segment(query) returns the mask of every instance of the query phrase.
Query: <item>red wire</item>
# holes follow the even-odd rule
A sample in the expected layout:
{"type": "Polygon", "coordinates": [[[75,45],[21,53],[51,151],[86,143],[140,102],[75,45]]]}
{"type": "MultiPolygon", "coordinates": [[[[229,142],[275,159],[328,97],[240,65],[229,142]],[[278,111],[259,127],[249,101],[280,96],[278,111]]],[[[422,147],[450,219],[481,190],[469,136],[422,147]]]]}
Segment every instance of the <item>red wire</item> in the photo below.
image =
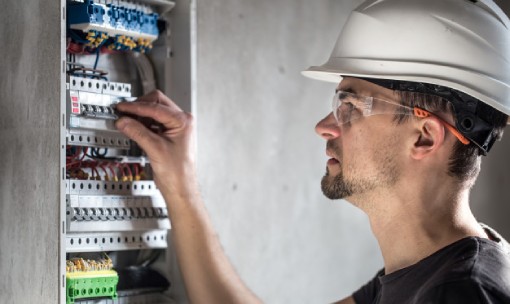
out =
{"type": "Polygon", "coordinates": [[[70,42],[67,48],[67,52],[75,54],[82,54],[84,50],[84,46],[83,45],[72,42],[70,42]]]}
{"type": "Polygon", "coordinates": [[[123,167],[127,169],[128,175],[128,176],[132,178],[133,177],[132,172],[128,164],[124,164],[123,167]]]}
{"type": "Polygon", "coordinates": [[[97,166],[96,166],[92,168],[93,176],[94,178],[94,174],[95,172],[95,176],[99,177],[100,179],[100,175],[98,169],[97,171],[97,166]]]}
{"type": "Polygon", "coordinates": [[[108,173],[104,166],[104,163],[100,164],[99,165],[99,166],[103,171],[105,175],[105,177],[109,178],[108,173]]]}
{"type": "Polygon", "coordinates": [[[118,178],[118,177],[114,170],[112,165],[114,164],[109,164],[108,167],[110,169],[112,176],[112,178],[118,178]]]}
{"type": "Polygon", "coordinates": [[[81,161],[84,159],[88,150],[88,147],[85,147],[85,149],[83,149],[83,154],[80,160],[81,161]]]}
{"type": "Polygon", "coordinates": [[[115,163],[114,166],[118,168],[122,175],[122,178],[126,177],[125,173],[121,166],[121,164],[117,163],[115,163]]]}

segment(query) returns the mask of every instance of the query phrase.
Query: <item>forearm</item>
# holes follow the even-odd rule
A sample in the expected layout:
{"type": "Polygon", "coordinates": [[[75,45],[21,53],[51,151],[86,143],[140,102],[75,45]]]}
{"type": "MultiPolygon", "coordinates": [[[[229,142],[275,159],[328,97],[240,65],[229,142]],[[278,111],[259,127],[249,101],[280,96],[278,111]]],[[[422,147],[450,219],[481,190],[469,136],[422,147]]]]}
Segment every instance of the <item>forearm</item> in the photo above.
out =
{"type": "Polygon", "coordinates": [[[196,179],[192,143],[193,119],[191,115],[182,111],[179,107],[158,90],[137,99],[134,103],[122,102],[117,105],[117,110],[135,117],[144,117],[144,120],[138,120],[128,117],[122,117],[116,123],[117,128],[132,140],[136,141],[149,157],[155,180],[166,202],[172,226],[172,234],[177,257],[181,269],[188,295],[192,303],[261,303],[257,298],[243,283],[228,260],[214,231],[198,191],[196,179]]]}
{"type": "Polygon", "coordinates": [[[172,236],[176,253],[190,301],[194,303],[257,303],[261,302],[243,283],[226,256],[212,225],[198,190],[194,177],[182,178],[186,182],[176,187],[160,187],[168,206],[172,228],[172,236]]]}

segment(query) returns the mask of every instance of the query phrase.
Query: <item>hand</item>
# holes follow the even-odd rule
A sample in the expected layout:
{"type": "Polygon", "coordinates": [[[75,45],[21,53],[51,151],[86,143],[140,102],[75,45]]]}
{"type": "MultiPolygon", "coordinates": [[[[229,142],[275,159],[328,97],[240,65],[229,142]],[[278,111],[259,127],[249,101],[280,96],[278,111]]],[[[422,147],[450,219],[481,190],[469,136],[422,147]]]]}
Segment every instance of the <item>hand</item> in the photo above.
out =
{"type": "Polygon", "coordinates": [[[134,117],[123,116],[116,122],[116,127],[128,137],[137,143],[148,155],[154,174],[154,178],[160,189],[170,187],[172,192],[179,190],[194,181],[195,175],[195,168],[193,142],[193,117],[188,113],[183,112],[179,107],[160,91],[156,90],[144,96],[140,97],[134,102],[120,102],[115,108],[120,112],[134,117]]]}
{"type": "Polygon", "coordinates": [[[192,303],[262,303],[259,299],[246,287],[227,258],[218,239],[199,194],[195,176],[193,142],[193,120],[191,115],[184,112],[161,92],[155,91],[132,102],[122,102],[117,105],[117,110],[135,118],[123,116],[115,123],[118,129],[138,144],[148,154],[154,174],[154,178],[167,204],[172,225],[172,239],[187,290],[192,303]]]}

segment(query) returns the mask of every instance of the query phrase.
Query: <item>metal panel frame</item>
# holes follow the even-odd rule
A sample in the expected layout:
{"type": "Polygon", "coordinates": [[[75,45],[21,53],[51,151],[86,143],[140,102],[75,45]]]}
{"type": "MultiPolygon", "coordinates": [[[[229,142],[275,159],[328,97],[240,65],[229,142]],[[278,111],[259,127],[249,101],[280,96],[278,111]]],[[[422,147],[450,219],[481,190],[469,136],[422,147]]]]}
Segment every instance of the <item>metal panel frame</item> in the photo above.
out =
{"type": "MultiPolygon", "coordinates": [[[[5,174],[0,180],[0,241],[3,245],[0,251],[0,272],[4,276],[0,283],[0,303],[66,303],[65,274],[66,242],[68,238],[79,234],[66,234],[66,182],[65,178],[66,140],[66,0],[44,2],[29,0],[23,2],[8,0],[3,3],[0,16],[4,22],[0,32],[0,39],[10,42],[4,45],[0,65],[5,75],[0,78],[0,106],[3,116],[0,120],[0,134],[2,138],[0,171],[5,174]]],[[[178,10],[169,13],[175,18],[182,21],[183,28],[173,28],[173,33],[184,31],[179,54],[174,57],[165,57],[165,68],[161,77],[164,84],[172,80],[162,75],[195,75],[192,71],[179,72],[174,69],[195,66],[189,62],[196,59],[190,55],[194,47],[189,30],[195,20],[188,8],[193,1],[177,1],[178,10]],[[169,62],[176,60],[183,61],[174,67],[169,62]]],[[[180,81],[174,92],[193,92],[191,77],[180,81]]],[[[192,95],[179,93],[180,101],[188,111],[192,111],[192,95]]],[[[136,245],[140,248],[161,248],[161,243],[153,246],[143,242],[136,245]]],[[[160,0],[150,0],[157,4],[160,0]]]]}

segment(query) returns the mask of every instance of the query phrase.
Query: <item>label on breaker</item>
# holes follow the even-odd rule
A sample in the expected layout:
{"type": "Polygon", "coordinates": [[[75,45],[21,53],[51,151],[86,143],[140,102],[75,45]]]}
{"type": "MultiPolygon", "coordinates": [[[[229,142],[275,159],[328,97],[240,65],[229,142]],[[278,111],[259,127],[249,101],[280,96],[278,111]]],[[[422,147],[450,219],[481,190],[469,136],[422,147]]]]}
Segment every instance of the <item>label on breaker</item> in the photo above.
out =
{"type": "Polygon", "coordinates": [[[70,118],[69,125],[70,127],[75,128],[79,128],[80,126],[80,118],[75,116],[71,116],[70,118]]]}
{"type": "Polygon", "coordinates": [[[74,91],[70,91],[71,112],[71,113],[75,115],[79,115],[81,113],[80,110],[80,100],[78,92],[74,91]]]}

